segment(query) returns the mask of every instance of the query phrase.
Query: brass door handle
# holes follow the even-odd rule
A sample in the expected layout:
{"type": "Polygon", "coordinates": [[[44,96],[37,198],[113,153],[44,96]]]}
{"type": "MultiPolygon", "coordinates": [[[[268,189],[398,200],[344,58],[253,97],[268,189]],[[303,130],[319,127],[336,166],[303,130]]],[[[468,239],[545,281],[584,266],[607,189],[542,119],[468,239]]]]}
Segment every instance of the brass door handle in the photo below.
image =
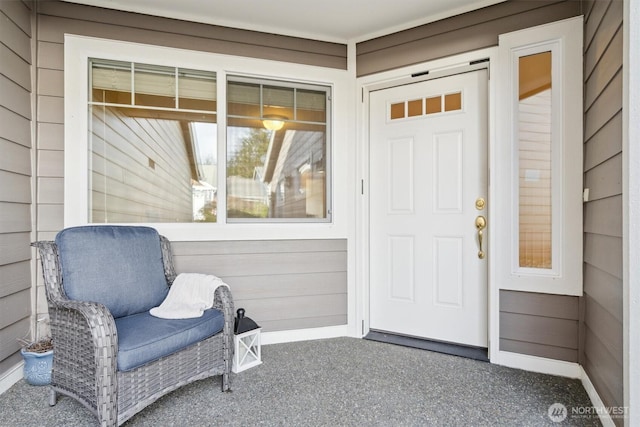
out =
{"type": "Polygon", "coordinates": [[[485,216],[480,215],[476,217],[475,224],[477,231],[479,246],[478,258],[483,259],[485,258],[485,253],[483,250],[483,231],[486,227],[487,224],[485,216]]]}

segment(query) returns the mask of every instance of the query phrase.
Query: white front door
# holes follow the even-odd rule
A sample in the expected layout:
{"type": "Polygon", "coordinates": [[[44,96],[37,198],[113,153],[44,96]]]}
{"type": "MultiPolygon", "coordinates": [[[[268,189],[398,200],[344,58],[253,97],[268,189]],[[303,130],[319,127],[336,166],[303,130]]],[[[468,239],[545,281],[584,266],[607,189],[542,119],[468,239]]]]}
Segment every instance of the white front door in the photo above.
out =
{"type": "MultiPolygon", "coordinates": [[[[479,215],[487,219],[487,70],[480,70],[432,80],[370,92],[370,329],[487,348],[487,258],[480,258],[480,240],[476,222],[479,215]],[[486,202],[482,208],[480,198],[486,202]]],[[[482,252],[488,252],[486,235],[488,228],[482,231],[482,252]]]]}

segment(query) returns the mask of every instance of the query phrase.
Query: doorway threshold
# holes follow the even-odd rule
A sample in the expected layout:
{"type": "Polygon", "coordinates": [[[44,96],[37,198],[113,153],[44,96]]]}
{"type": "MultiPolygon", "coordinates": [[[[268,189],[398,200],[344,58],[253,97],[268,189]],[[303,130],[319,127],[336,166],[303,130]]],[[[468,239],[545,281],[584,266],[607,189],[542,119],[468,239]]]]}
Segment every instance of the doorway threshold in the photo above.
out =
{"type": "Polygon", "coordinates": [[[467,346],[463,345],[431,340],[409,336],[394,334],[386,332],[370,330],[364,339],[426,350],[452,355],[458,356],[481,361],[489,362],[488,353],[487,348],[467,346]]]}

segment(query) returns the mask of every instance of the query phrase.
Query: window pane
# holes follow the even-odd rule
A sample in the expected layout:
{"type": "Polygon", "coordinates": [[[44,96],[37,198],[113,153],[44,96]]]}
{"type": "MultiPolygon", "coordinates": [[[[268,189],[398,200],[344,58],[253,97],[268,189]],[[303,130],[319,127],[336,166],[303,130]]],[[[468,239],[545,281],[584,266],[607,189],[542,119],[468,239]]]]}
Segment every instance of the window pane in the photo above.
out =
{"type": "Polygon", "coordinates": [[[134,79],[135,105],[174,108],[176,107],[176,89],[175,68],[142,64],[135,64],[134,79]]]}
{"type": "Polygon", "coordinates": [[[227,111],[229,115],[234,116],[261,117],[260,106],[260,91],[261,89],[259,85],[240,82],[229,82],[227,88],[227,111]]]}
{"type": "Polygon", "coordinates": [[[417,100],[408,101],[408,117],[412,117],[419,116],[423,115],[423,100],[419,99],[417,100]]]}
{"type": "Polygon", "coordinates": [[[312,90],[296,89],[296,120],[303,121],[325,123],[326,121],[326,91],[314,91],[312,90]]]}
{"type": "Polygon", "coordinates": [[[295,120],[297,119],[294,114],[294,88],[284,88],[280,87],[264,86],[263,89],[263,106],[262,117],[269,118],[271,117],[280,118],[287,120],[295,120]]]}
{"type": "Polygon", "coordinates": [[[440,113],[442,110],[442,99],[441,95],[436,97],[426,98],[425,103],[426,101],[426,114],[431,114],[440,113]]]}
{"type": "Polygon", "coordinates": [[[131,63],[126,62],[97,60],[90,60],[91,66],[91,101],[106,103],[124,104],[129,105],[132,103],[131,91],[131,63]]]}
{"type": "MultiPolygon", "coordinates": [[[[197,105],[199,110],[212,109],[212,113],[184,111],[174,107],[156,108],[168,104],[170,89],[165,85],[175,77],[168,75],[171,67],[133,67],[134,79],[137,83],[134,89],[143,91],[143,100],[153,100],[154,105],[141,108],[135,105],[123,106],[103,105],[113,97],[93,97],[89,107],[90,124],[89,135],[89,221],[95,223],[215,222],[217,218],[217,130],[215,110],[215,73],[188,70],[177,74],[185,81],[183,94],[188,104],[197,105]]],[[[92,69],[92,86],[94,94],[107,86],[105,69],[110,72],[115,68],[116,76],[122,76],[124,66],[107,68],[97,60],[92,69]]],[[[125,93],[127,78],[113,80],[111,93],[125,93]]],[[[131,83],[131,67],[127,72],[131,83]]]]}
{"type": "Polygon", "coordinates": [[[445,111],[451,111],[460,110],[462,107],[462,103],[461,94],[462,93],[458,92],[457,93],[449,94],[445,95],[445,111]]]}
{"type": "Polygon", "coordinates": [[[519,139],[518,143],[519,163],[519,263],[520,267],[552,269],[552,262],[551,232],[552,228],[551,135],[551,89],[552,85],[551,62],[551,51],[519,58],[519,108],[518,113],[519,139]]]}
{"type": "Polygon", "coordinates": [[[229,96],[227,128],[227,217],[231,220],[256,220],[260,219],[285,220],[323,220],[328,218],[327,195],[327,127],[324,121],[327,117],[327,89],[317,90],[296,87],[285,83],[281,85],[229,81],[227,91],[229,96]],[[262,100],[262,112],[252,106],[256,99],[262,100]]]}
{"type": "Polygon", "coordinates": [[[216,84],[215,73],[192,70],[180,69],[178,73],[178,108],[183,109],[211,111],[216,111],[216,84]]]}

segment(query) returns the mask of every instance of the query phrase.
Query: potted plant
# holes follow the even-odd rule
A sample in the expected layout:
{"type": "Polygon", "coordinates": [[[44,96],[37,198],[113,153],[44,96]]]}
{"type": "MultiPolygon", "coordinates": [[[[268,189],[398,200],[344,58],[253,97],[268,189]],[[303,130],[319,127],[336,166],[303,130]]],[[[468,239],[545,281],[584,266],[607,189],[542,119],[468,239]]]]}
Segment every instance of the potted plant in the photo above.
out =
{"type": "Polygon", "coordinates": [[[50,384],[53,358],[53,342],[51,338],[43,338],[34,342],[20,341],[24,344],[21,351],[24,361],[24,378],[30,385],[46,385],[50,384]]]}

